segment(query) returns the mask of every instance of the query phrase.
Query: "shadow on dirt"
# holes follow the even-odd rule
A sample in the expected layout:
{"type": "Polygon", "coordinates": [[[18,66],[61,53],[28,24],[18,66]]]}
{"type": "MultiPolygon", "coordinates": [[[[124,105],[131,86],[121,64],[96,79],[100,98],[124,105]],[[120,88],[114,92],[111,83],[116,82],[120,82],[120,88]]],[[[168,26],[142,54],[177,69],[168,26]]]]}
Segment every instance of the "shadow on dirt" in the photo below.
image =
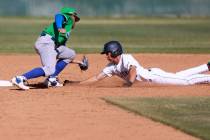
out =
{"type": "Polygon", "coordinates": [[[31,84],[27,85],[31,88],[29,89],[47,89],[47,86],[42,83],[38,83],[34,84],[31,84]]]}

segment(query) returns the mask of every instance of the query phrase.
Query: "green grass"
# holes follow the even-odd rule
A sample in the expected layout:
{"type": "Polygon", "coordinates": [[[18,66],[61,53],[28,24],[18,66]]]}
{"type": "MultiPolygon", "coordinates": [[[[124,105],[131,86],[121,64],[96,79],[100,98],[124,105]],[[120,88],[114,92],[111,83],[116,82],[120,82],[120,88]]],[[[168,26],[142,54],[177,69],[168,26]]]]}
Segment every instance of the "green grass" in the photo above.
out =
{"type": "MultiPolygon", "coordinates": [[[[166,18],[122,18],[118,19],[108,18],[96,18],[98,19],[90,18],[82,18],[81,22],[77,26],[75,30],[73,31],[70,39],[67,45],[72,48],[81,53],[99,53],[104,43],[110,40],[120,40],[125,48],[126,52],[134,53],[141,52],[164,53],[210,53],[210,38],[209,40],[210,32],[210,19],[206,18],[202,19],[188,19],[166,18]]],[[[5,53],[34,53],[33,47],[36,40],[43,28],[49,24],[53,19],[41,18],[14,18],[0,18],[0,52],[5,53]]]]}
{"type": "Polygon", "coordinates": [[[210,103],[210,97],[178,97],[174,98],[167,97],[163,98],[153,97],[150,98],[146,97],[129,98],[123,97],[105,97],[107,98],[102,98],[109,103],[113,104],[130,111],[147,117],[152,119],[174,127],[194,136],[201,138],[205,140],[209,140],[210,138],[210,103]]]}

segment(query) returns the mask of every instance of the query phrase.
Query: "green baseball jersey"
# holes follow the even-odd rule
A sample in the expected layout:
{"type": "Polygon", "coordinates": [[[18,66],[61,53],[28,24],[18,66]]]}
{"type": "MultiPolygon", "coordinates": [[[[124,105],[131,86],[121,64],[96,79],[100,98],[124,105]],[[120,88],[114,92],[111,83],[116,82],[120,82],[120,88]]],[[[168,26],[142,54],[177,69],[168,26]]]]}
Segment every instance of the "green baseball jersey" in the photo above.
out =
{"type": "Polygon", "coordinates": [[[62,24],[62,29],[63,27],[66,31],[66,33],[59,33],[57,27],[56,28],[56,23],[54,22],[44,29],[43,32],[44,32],[50,35],[55,38],[55,41],[56,45],[64,45],[68,39],[70,35],[71,29],[72,31],[72,27],[74,23],[74,22],[70,16],[69,14],[62,14],[65,18],[64,22],[62,24]]]}

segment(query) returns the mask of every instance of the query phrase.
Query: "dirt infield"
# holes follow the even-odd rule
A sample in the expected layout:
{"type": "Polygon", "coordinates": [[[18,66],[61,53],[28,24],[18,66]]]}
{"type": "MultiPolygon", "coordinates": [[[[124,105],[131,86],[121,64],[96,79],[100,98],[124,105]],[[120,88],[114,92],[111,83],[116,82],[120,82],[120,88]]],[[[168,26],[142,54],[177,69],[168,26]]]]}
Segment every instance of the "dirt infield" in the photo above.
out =
{"type": "MultiPolygon", "coordinates": [[[[100,98],[108,96],[145,96],[149,97],[154,96],[160,97],[161,96],[210,96],[209,91],[209,85],[183,86],[164,86],[142,83],[138,83],[130,88],[122,88],[123,81],[117,77],[104,80],[93,86],[67,86],[60,88],[56,88],[44,89],[40,87],[26,91],[21,91],[14,88],[1,88],[0,97],[0,139],[9,140],[47,140],[45,139],[54,140],[102,140],[161,140],[192,140],[197,139],[172,128],[150,120],[146,118],[139,116],[108,104],[100,98]]],[[[210,55],[204,55],[152,54],[134,54],[135,58],[140,61],[143,66],[148,67],[159,67],[165,70],[173,72],[205,63],[210,59],[210,55]]],[[[0,79],[5,80],[11,79],[15,75],[21,74],[37,66],[40,66],[40,61],[38,55],[0,55],[0,79]]],[[[105,66],[106,62],[104,56],[91,54],[88,57],[90,61],[90,69],[86,72],[81,72],[76,65],[70,65],[60,74],[60,80],[63,81],[66,79],[75,81],[79,80],[83,80],[93,75],[98,72],[105,66]]],[[[43,81],[44,77],[32,80],[28,82],[32,85],[43,81]]],[[[78,55],[79,59],[83,55],[78,55]]]]}

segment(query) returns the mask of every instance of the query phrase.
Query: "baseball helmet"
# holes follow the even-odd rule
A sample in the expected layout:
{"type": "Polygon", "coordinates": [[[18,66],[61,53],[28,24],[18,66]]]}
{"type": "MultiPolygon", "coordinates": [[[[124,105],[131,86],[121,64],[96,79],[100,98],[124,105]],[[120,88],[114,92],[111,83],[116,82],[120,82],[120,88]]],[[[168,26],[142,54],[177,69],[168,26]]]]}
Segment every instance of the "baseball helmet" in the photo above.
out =
{"type": "Polygon", "coordinates": [[[106,54],[111,53],[112,58],[113,57],[116,57],[122,54],[123,52],[123,50],[121,44],[117,41],[110,41],[104,44],[103,52],[102,50],[101,54],[106,54]]]}
{"type": "Polygon", "coordinates": [[[81,19],[80,18],[77,13],[75,8],[63,7],[65,8],[62,8],[60,12],[63,14],[69,14],[74,16],[75,18],[76,23],[77,22],[81,19]]]}

